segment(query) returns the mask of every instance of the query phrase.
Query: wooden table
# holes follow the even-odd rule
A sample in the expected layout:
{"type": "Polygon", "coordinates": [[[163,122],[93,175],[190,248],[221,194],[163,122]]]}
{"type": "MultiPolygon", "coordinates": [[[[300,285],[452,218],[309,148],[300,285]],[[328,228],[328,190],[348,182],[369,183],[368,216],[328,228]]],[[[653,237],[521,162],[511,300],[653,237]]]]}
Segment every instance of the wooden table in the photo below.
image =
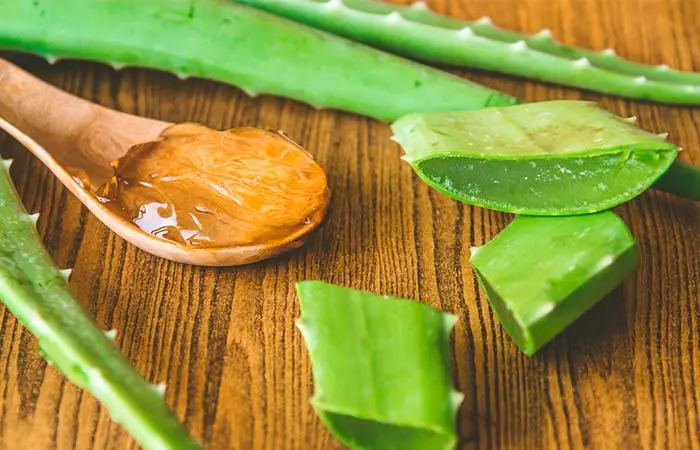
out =
{"type": "MultiPolygon", "coordinates": [[[[293,284],[295,280],[320,279],[375,292],[414,298],[458,315],[453,351],[456,387],[466,395],[458,419],[463,448],[518,448],[673,449],[700,448],[700,204],[651,191],[617,209],[637,237],[644,262],[634,276],[533,358],[525,358],[508,339],[478,287],[468,260],[470,246],[483,244],[497,234],[512,217],[458,203],[425,186],[403,161],[386,125],[347,113],[320,111],[280,97],[250,98],[233,87],[197,80],[183,82],[170,75],[144,70],[115,71],[103,65],[64,61],[53,67],[35,58],[13,55],[12,60],[68,91],[113,108],[170,121],[199,121],[216,128],[250,125],[283,129],[303,143],[326,169],[334,196],[329,220],[305,248],[272,260],[240,268],[216,269],[183,266],[150,256],[116,237],[81,206],[46,169],[6,135],[0,136],[2,154],[17,159],[12,174],[28,210],[42,213],[37,228],[59,267],[75,267],[70,286],[104,329],[116,328],[118,345],[148,380],[167,382],[166,400],[189,429],[209,449],[342,449],[323,427],[308,402],[313,390],[308,356],[294,322],[300,313],[293,284]]],[[[436,10],[467,19],[489,14],[498,25],[531,33],[548,26],[564,42],[599,49],[613,46],[621,55],[635,60],[700,71],[700,1],[689,0],[430,0],[436,10]]],[[[69,383],[37,355],[35,341],[3,307],[0,317],[0,448],[5,449],[120,449],[137,447],[129,436],[112,422],[94,398],[69,383]]],[[[641,127],[658,132],[670,132],[671,139],[686,149],[682,158],[700,165],[700,110],[643,104],[509,78],[466,72],[462,74],[528,101],[570,98],[594,99],[621,115],[639,115],[641,127]]]]}

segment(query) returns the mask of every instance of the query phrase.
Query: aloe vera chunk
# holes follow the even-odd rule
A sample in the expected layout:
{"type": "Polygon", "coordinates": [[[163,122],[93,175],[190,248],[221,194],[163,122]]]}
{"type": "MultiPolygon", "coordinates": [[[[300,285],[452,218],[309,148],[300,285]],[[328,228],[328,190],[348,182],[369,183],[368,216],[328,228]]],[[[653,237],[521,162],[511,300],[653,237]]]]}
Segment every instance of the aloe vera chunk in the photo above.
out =
{"type": "Polygon", "coordinates": [[[638,266],[639,256],[634,240],[625,224],[611,211],[596,214],[546,218],[527,216],[519,216],[495,238],[486,245],[472,249],[471,262],[494,311],[507,332],[526,355],[533,354],[572,323],[617,286],[638,266]]]}
{"type": "Polygon", "coordinates": [[[416,301],[372,294],[317,281],[297,282],[297,290],[301,305],[301,315],[298,325],[310,354],[315,390],[311,403],[323,422],[337,438],[353,449],[384,450],[419,450],[450,449],[456,446],[455,415],[463,396],[453,390],[450,373],[449,336],[457,318],[416,301]]]}
{"type": "Polygon", "coordinates": [[[158,387],[150,384],[143,379],[127,359],[118,351],[109,335],[92,320],[72,294],[66,281],[66,274],[55,267],[35,230],[34,223],[36,216],[29,216],[23,208],[6,169],[10,164],[0,159],[0,299],[12,314],[37,338],[41,355],[72,382],[91,393],[108,409],[113,420],[123,425],[144,449],[195,449],[199,448],[168,408],[158,387]]]}
{"type": "Polygon", "coordinates": [[[570,215],[592,213],[612,208],[636,196],[648,188],[669,169],[679,150],[675,145],[665,142],[665,136],[651,134],[589,102],[579,101],[552,101],[475,111],[420,113],[404,117],[393,124],[394,138],[404,149],[406,159],[422,179],[437,190],[464,202],[500,211],[532,215],[570,215]]]}

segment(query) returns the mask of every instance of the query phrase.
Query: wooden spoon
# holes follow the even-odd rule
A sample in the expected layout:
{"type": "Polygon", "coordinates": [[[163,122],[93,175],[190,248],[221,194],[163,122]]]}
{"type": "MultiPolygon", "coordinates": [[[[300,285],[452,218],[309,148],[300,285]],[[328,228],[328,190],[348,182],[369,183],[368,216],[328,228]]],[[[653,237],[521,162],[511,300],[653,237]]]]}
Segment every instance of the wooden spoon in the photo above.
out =
{"type": "Polygon", "coordinates": [[[301,246],[304,237],[322,222],[328,203],[324,203],[312,220],[300,218],[302,225],[292,231],[290,235],[271,243],[226,247],[211,247],[201,248],[184,245],[146,233],[125,218],[116,214],[99,201],[93,192],[82,186],[66,168],[83,170],[93,185],[98,186],[110,179],[114,172],[110,163],[125,155],[129,149],[135,145],[159,140],[162,132],[173,124],[131,115],[106,108],[68,94],[40,80],[0,57],[0,127],[16,139],[46,165],[71,192],[104,224],[121,237],[143,250],[163,258],[187,264],[213,266],[241,265],[261,260],[301,246]]]}

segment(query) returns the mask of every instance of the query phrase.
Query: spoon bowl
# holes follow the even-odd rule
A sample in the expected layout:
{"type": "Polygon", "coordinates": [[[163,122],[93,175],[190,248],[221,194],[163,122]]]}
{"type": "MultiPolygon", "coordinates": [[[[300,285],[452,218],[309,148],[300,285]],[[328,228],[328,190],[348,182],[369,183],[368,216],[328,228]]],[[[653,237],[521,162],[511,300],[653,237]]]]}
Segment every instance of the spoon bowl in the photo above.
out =
{"type": "Polygon", "coordinates": [[[323,221],[328,204],[327,199],[317,215],[317,220],[306,222],[283,239],[267,244],[198,248],[155,237],[109,209],[85,186],[75,179],[70,169],[83,171],[94,185],[98,186],[110,179],[113,173],[111,163],[124,156],[131,147],[147,142],[159,141],[162,131],[174,124],[119,112],[74,96],[46,83],[0,57],[0,128],[12,136],[40,160],[98,219],[119,236],[144,251],[169,260],[187,264],[207,266],[229,266],[247,264],[268,258],[303,245],[303,239],[323,221]]]}

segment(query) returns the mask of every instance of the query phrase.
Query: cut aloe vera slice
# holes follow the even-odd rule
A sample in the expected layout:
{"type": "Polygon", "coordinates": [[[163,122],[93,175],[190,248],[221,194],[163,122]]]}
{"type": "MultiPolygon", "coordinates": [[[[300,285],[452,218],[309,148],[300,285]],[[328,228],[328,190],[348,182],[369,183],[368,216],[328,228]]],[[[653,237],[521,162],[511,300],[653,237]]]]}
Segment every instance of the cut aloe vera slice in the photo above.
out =
{"type": "Polygon", "coordinates": [[[311,403],[323,422],[338,439],[353,449],[385,450],[390,449],[413,450],[453,449],[456,444],[455,415],[463,396],[453,390],[450,373],[449,336],[457,318],[415,301],[371,294],[317,281],[306,281],[296,284],[302,311],[298,324],[310,353],[315,390],[311,403]]]}
{"type": "Polygon", "coordinates": [[[527,216],[519,216],[495,238],[484,246],[472,249],[471,262],[497,316],[507,332],[525,354],[531,355],[561,332],[617,286],[637,267],[639,259],[637,247],[626,225],[611,211],[596,214],[547,218],[527,216]]]}
{"type": "Polygon", "coordinates": [[[455,199],[471,204],[501,211],[533,215],[569,215],[593,213],[609,209],[633,198],[648,188],[666,172],[676,157],[679,147],[664,141],[666,136],[651,134],[589,102],[577,101],[554,101],[474,111],[444,112],[413,114],[400,119],[393,124],[394,138],[405,150],[405,158],[423,180],[436,189],[455,199]]]}

